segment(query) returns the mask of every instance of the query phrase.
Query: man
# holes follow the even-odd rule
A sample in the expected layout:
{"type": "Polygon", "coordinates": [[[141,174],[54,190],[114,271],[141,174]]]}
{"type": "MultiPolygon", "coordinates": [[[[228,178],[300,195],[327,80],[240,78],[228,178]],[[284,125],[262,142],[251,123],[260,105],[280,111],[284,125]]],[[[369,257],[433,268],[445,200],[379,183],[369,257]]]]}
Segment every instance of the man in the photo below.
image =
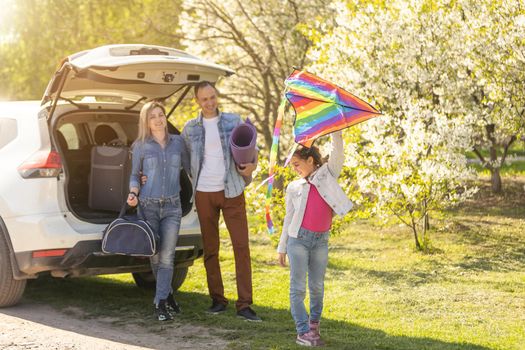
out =
{"type": "Polygon", "coordinates": [[[213,303],[207,312],[215,314],[225,311],[228,301],[225,297],[219,261],[219,219],[221,210],[231,239],[235,260],[238,299],[236,303],[237,315],[249,321],[262,321],[251,308],[252,300],[252,281],[247,219],[245,206],[244,189],[258,162],[235,165],[228,142],[232,131],[242,121],[239,115],[220,112],[218,108],[218,92],[210,82],[200,82],[194,89],[196,101],[202,111],[197,117],[187,122],[182,132],[182,136],[191,155],[191,173],[194,189],[194,198],[201,228],[204,250],[204,262],[206,270],[209,293],[213,303]]]}

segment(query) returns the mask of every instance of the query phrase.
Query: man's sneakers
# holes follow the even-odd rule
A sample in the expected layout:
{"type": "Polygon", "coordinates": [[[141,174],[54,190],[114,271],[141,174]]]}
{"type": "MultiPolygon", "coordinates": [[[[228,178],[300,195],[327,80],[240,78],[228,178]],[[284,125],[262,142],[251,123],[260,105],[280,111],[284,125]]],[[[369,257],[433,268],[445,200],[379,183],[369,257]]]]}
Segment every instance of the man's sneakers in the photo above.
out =
{"type": "Polygon", "coordinates": [[[174,314],[181,314],[182,312],[182,311],[179,305],[175,300],[173,294],[174,293],[170,293],[167,298],[166,300],[167,302],[167,310],[174,314]]]}
{"type": "Polygon", "coordinates": [[[323,346],[324,342],[319,338],[321,337],[311,330],[309,332],[302,334],[298,334],[296,339],[296,343],[299,345],[312,347],[316,347],[323,346]]]}
{"type": "MultiPolygon", "coordinates": [[[[253,311],[249,306],[238,311],[237,312],[237,317],[241,318],[247,321],[256,322],[262,322],[261,318],[256,315],[255,311],[253,311]]],[[[206,312],[209,314],[216,314],[223,313],[226,309],[226,304],[218,303],[220,302],[213,301],[213,302],[210,308],[208,308],[206,312]]]]}
{"type": "Polygon", "coordinates": [[[224,312],[226,309],[226,304],[218,303],[220,302],[213,301],[213,302],[210,308],[209,308],[205,311],[210,314],[218,314],[224,312]]]}
{"type": "Polygon", "coordinates": [[[158,321],[169,321],[173,320],[173,318],[172,314],[168,311],[167,307],[167,303],[166,299],[163,299],[159,301],[158,305],[155,305],[155,317],[156,317],[158,321]]]}
{"type": "Polygon", "coordinates": [[[256,315],[255,311],[253,311],[249,306],[238,311],[237,312],[237,317],[242,318],[247,321],[254,322],[262,322],[262,319],[256,315]]]}

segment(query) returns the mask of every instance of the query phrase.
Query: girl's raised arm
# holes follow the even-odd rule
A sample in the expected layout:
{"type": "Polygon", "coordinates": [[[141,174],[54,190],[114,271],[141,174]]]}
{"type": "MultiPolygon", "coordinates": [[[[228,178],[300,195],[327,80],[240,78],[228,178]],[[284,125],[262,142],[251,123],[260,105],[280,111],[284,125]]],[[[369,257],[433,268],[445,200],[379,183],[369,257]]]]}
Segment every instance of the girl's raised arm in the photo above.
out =
{"type": "Polygon", "coordinates": [[[331,148],[328,161],[328,168],[332,175],[337,178],[341,173],[344,161],[344,151],[343,146],[342,131],[340,130],[331,134],[331,148]]]}

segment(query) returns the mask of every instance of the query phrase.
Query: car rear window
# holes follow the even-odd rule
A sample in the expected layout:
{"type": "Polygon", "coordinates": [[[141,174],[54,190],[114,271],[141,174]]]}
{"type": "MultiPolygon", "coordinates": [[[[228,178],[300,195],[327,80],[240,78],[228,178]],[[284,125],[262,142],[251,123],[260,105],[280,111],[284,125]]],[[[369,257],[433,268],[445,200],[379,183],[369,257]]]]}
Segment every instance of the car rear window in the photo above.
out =
{"type": "Polygon", "coordinates": [[[9,118],[0,118],[0,149],[7,145],[17,137],[18,131],[17,123],[15,119],[9,118]]]}

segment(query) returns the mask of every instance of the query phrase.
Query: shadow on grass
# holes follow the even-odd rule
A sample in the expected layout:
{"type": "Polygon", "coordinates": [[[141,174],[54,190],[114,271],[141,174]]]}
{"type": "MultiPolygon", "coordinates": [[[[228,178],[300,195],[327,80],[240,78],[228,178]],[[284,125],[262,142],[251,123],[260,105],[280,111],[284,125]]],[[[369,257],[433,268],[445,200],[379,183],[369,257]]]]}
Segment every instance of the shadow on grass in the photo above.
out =
{"type": "MultiPolygon", "coordinates": [[[[157,335],[167,334],[170,326],[160,325],[152,319],[151,308],[152,292],[139,289],[130,283],[96,277],[63,280],[48,278],[44,278],[33,281],[29,284],[24,302],[45,304],[67,312],[68,307],[80,308],[85,312],[81,318],[92,319],[114,317],[122,321],[113,324],[114,329],[122,328],[122,334],[126,332],[125,326],[129,323],[145,327],[145,332],[157,335]]],[[[294,344],[295,332],[292,319],[288,310],[255,305],[254,308],[263,319],[262,323],[248,323],[236,318],[234,308],[231,304],[225,313],[220,315],[209,315],[203,312],[209,306],[210,300],[207,295],[190,292],[178,292],[176,297],[182,306],[183,312],[172,325],[176,327],[177,323],[188,324],[209,328],[211,334],[229,342],[228,349],[295,349],[302,348],[294,344]]],[[[322,319],[323,336],[327,343],[326,349],[393,349],[480,350],[488,348],[472,344],[447,342],[429,338],[419,338],[407,336],[392,336],[380,330],[367,328],[338,320],[322,319]]],[[[93,334],[90,327],[75,329],[70,327],[66,330],[100,338],[105,336],[99,333],[93,334]]],[[[108,335],[108,340],[123,342],[124,337],[115,338],[108,335]]],[[[45,323],[42,319],[26,316],[28,320],[45,323]]],[[[8,314],[10,309],[3,309],[2,312],[8,314]]]]}
{"type": "Polygon", "coordinates": [[[493,193],[491,189],[489,180],[479,181],[473,185],[479,187],[479,192],[470,200],[457,207],[454,211],[456,213],[465,213],[470,216],[478,216],[480,217],[493,216],[509,218],[525,218],[525,181],[521,178],[505,178],[502,193],[493,193]]]}
{"type": "Polygon", "coordinates": [[[458,262],[455,266],[470,271],[493,271],[498,272],[521,271],[525,270],[525,241],[515,234],[510,233],[505,235],[500,233],[491,232],[485,228],[476,226],[474,227],[463,225],[461,231],[455,230],[461,233],[458,238],[459,241],[472,247],[472,251],[463,257],[462,261],[458,262]]]}

